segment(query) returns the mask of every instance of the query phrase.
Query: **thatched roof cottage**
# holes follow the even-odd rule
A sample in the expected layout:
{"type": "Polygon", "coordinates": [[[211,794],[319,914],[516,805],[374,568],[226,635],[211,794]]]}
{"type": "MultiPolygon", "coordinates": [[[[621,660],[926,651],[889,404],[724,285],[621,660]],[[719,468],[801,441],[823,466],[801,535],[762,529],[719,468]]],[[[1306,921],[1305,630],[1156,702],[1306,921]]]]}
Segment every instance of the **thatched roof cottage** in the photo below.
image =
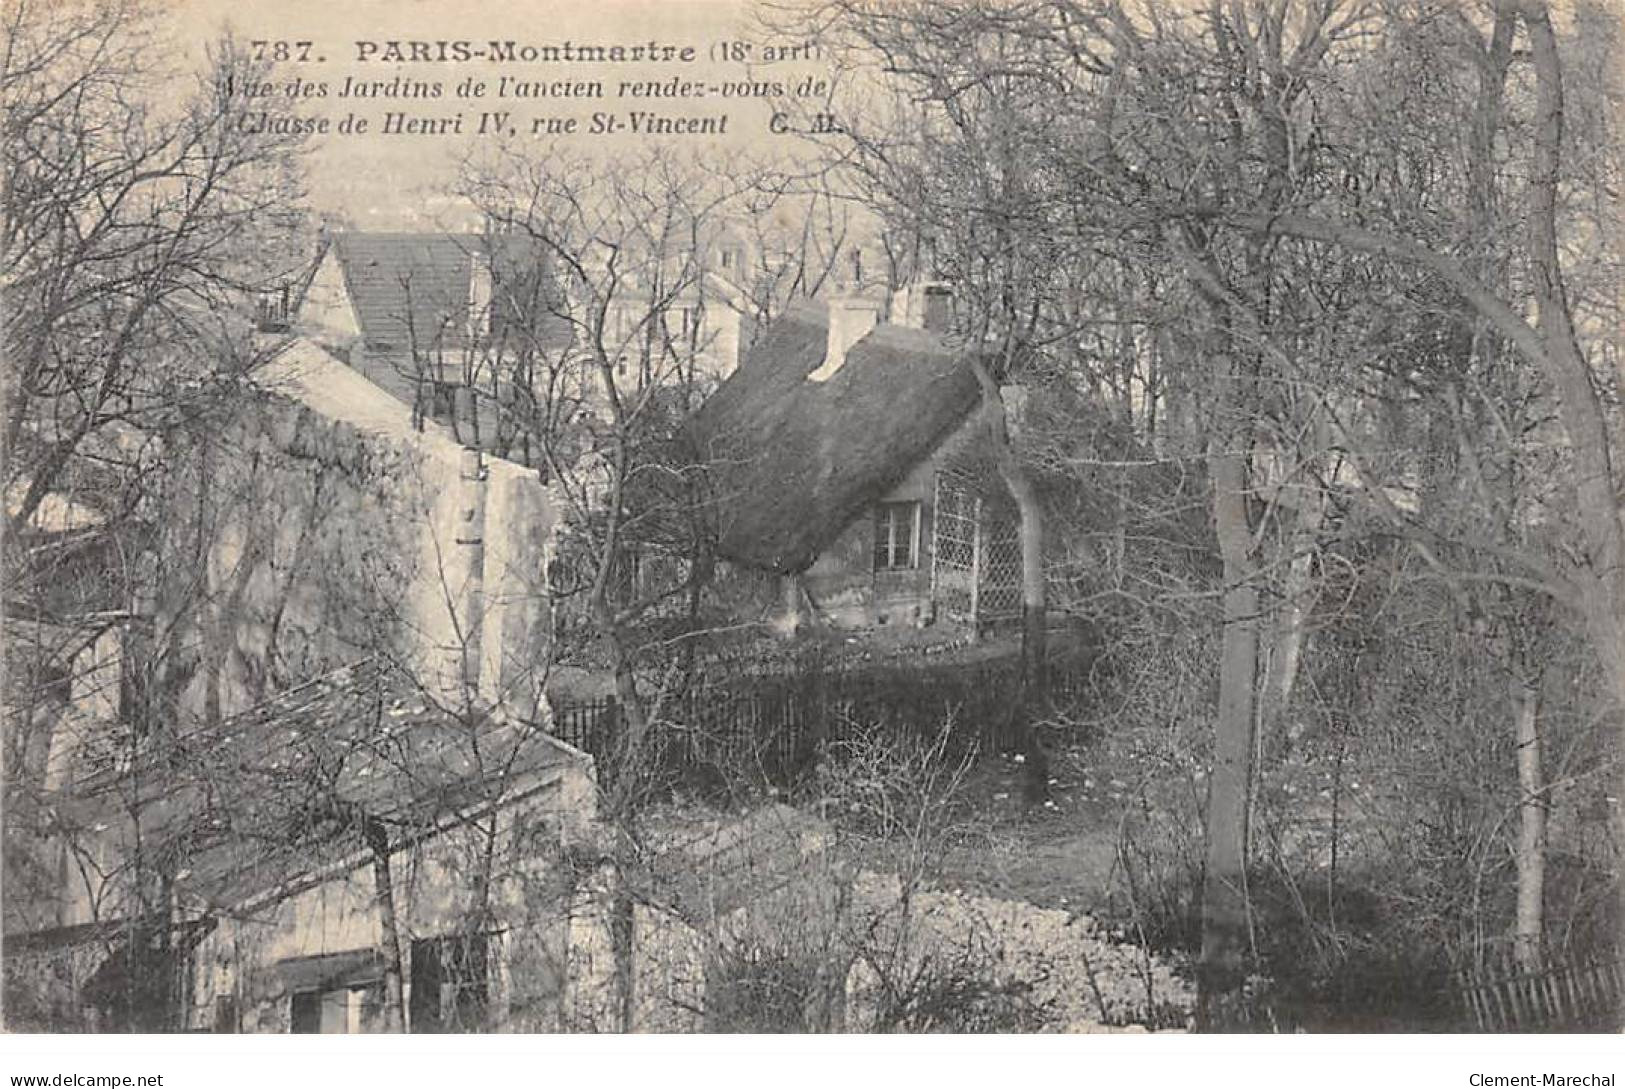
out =
{"type": "Polygon", "coordinates": [[[996,587],[1015,583],[1011,527],[991,527],[974,492],[964,486],[962,470],[980,441],[978,384],[965,353],[923,318],[930,308],[893,304],[893,313],[914,317],[915,325],[879,323],[880,300],[846,294],[829,302],[794,307],[763,333],[738,369],[699,410],[689,432],[712,483],[718,554],[736,568],[777,577],[779,593],[771,618],[789,630],[809,621],[846,629],[988,618],[996,587]]]}

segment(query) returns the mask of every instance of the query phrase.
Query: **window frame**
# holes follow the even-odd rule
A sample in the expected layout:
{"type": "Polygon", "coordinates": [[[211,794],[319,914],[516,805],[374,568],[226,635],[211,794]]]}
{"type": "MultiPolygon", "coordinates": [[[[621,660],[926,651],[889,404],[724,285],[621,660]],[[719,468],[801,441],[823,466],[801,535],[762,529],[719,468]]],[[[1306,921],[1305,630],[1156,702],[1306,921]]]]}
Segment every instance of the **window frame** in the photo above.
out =
{"type": "MultiPolygon", "coordinates": [[[[385,966],[376,949],[366,947],[339,952],[289,957],[278,962],[277,969],[283,976],[288,1015],[288,1032],[323,1034],[324,1009],[343,1010],[342,1026],[329,1023],[328,1032],[332,1034],[384,1032],[384,986],[385,966]]],[[[240,1007],[236,1017],[241,1020],[240,1007]]]]}
{"type": "MultiPolygon", "coordinates": [[[[310,988],[293,991],[289,994],[290,1034],[363,1034],[383,1032],[383,982],[380,978],[375,980],[346,982],[319,989],[310,988]],[[324,1009],[330,1006],[344,1009],[343,1028],[324,1032],[324,1009]],[[301,1027],[301,1020],[308,1024],[311,1013],[315,1018],[313,1027],[301,1027]],[[301,1007],[308,1004],[315,1006],[301,1018],[301,1007]]],[[[224,1029],[217,1027],[215,1031],[237,1031],[224,1029]]]]}
{"type": "Polygon", "coordinates": [[[918,500],[906,500],[876,504],[873,523],[874,529],[873,568],[876,573],[916,570],[920,567],[920,543],[923,504],[918,500]],[[897,563],[900,547],[906,548],[902,561],[897,563]],[[899,540],[899,529],[903,530],[903,540],[899,540]]]}

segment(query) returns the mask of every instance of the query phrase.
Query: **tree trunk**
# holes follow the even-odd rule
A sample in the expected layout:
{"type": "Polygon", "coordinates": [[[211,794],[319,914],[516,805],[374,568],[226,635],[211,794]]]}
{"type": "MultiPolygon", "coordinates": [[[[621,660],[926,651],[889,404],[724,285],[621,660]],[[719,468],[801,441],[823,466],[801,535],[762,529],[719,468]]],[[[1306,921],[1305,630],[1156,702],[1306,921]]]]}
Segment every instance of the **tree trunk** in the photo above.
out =
{"type": "MultiPolygon", "coordinates": [[[[1581,599],[1591,639],[1611,684],[1618,714],[1625,711],[1625,534],[1614,480],[1608,427],[1588,364],[1579,347],[1564,284],[1557,237],[1556,214],[1564,120],[1564,92],[1558,51],[1545,0],[1522,0],[1521,15],[1529,35],[1536,78],[1536,109],[1531,187],[1530,245],[1539,329],[1547,349],[1541,362],[1558,393],[1559,414],[1573,450],[1578,514],[1588,553],[1581,599]]],[[[1625,878],[1615,873],[1616,923],[1625,919],[1625,878]]],[[[1613,806],[1613,827],[1616,843],[1625,843],[1625,806],[1613,806]]]]}
{"type": "Polygon", "coordinates": [[[1020,516],[1022,555],[1022,612],[1021,673],[1017,713],[1021,718],[1019,732],[1024,754],[1023,797],[1027,805],[1040,804],[1048,798],[1049,760],[1037,727],[1049,708],[1047,657],[1047,598],[1042,556],[1043,546],[1042,516],[1037,496],[1025,473],[1019,470],[1005,481],[1016,499],[1020,516]]]}
{"type": "Polygon", "coordinates": [[[1242,1025],[1245,1019],[1242,1005],[1250,911],[1246,886],[1246,861],[1254,736],[1254,707],[1258,646],[1258,592],[1251,580],[1250,533],[1245,495],[1245,466],[1241,454],[1221,449],[1211,457],[1215,514],[1225,582],[1218,714],[1213,765],[1206,807],[1206,849],[1202,905],[1202,946],[1199,966],[1197,1030],[1218,1031],[1242,1025]]]}
{"type": "Polygon", "coordinates": [[[1313,576],[1320,529],[1323,523],[1326,500],[1324,490],[1318,483],[1309,483],[1298,489],[1302,497],[1288,545],[1289,558],[1285,572],[1284,603],[1278,616],[1268,659],[1267,681],[1264,686],[1264,705],[1261,720],[1264,733],[1259,746],[1277,753],[1283,752],[1288,742],[1286,717],[1307,638],[1309,621],[1319,595],[1313,576]]]}
{"type": "Polygon", "coordinates": [[[600,786],[607,803],[608,816],[624,813],[632,803],[640,781],[639,770],[646,749],[649,721],[637,688],[635,673],[625,647],[625,637],[615,621],[612,604],[599,594],[593,604],[593,612],[598,633],[609,652],[618,709],[620,738],[609,747],[616,765],[611,769],[599,768],[600,786]],[[602,781],[605,770],[611,771],[612,779],[607,784],[602,781]]]}
{"type": "Polygon", "coordinates": [[[1544,791],[1539,724],[1539,691],[1535,682],[1516,676],[1511,683],[1520,794],[1519,811],[1519,834],[1516,855],[1517,891],[1514,939],[1516,958],[1523,967],[1538,971],[1542,957],[1547,802],[1544,791]]]}
{"type": "Polygon", "coordinates": [[[612,864],[609,868],[608,902],[610,931],[615,981],[615,1009],[614,1014],[616,1030],[623,1033],[633,1032],[636,1026],[635,957],[635,904],[628,890],[619,866],[612,864]]]}
{"type": "Polygon", "coordinates": [[[1000,476],[1016,505],[1019,517],[1022,564],[1022,633],[1019,688],[1012,712],[1011,731],[1023,753],[1023,795],[1027,805],[1042,802],[1048,797],[1048,756],[1035,725],[1048,710],[1047,661],[1047,589],[1043,562],[1044,536],[1042,507],[1035,485],[1011,446],[1006,404],[988,367],[972,353],[971,361],[981,392],[981,409],[1000,476]]]}
{"type": "MultiPolygon", "coordinates": [[[[1247,1019],[1244,990],[1251,921],[1246,881],[1260,645],[1258,571],[1252,553],[1252,528],[1248,505],[1248,459],[1254,445],[1253,426],[1257,411],[1256,380],[1249,363],[1237,349],[1238,338],[1230,323],[1231,296],[1210,259],[1187,249],[1184,258],[1214,322],[1210,345],[1216,426],[1209,439],[1208,460],[1216,536],[1222,563],[1224,585],[1219,694],[1212,769],[1208,784],[1202,914],[1202,947],[1198,967],[1197,1031],[1246,1028],[1247,1019]]],[[[1237,299],[1232,309],[1255,344],[1264,340],[1255,317],[1244,301],[1237,299]]]]}
{"type": "Polygon", "coordinates": [[[373,858],[372,867],[380,925],[380,948],[384,961],[384,1031],[390,1033],[407,1032],[403,980],[403,969],[397,911],[394,895],[387,833],[379,822],[369,818],[364,821],[364,834],[373,858]]]}

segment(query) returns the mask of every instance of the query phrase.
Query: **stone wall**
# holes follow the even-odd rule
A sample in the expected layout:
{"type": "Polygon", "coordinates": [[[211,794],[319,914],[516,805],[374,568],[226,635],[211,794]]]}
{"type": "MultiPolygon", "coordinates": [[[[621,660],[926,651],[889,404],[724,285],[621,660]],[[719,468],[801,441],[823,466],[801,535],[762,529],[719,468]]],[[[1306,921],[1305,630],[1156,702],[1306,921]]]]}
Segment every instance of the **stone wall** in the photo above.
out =
{"type": "Polygon", "coordinates": [[[551,614],[545,581],[556,521],[549,495],[533,471],[505,461],[471,454],[431,422],[417,430],[408,408],[314,345],[297,340],[260,375],[260,390],[177,477],[161,611],[179,646],[191,648],[171,678],[186,712],[228,715],[291,683],[374,654],[409,665],[426,686],[454,701],[468,696],[505,704],[525,718],[538,714],[540,675],[548,653],[551,614]]]}

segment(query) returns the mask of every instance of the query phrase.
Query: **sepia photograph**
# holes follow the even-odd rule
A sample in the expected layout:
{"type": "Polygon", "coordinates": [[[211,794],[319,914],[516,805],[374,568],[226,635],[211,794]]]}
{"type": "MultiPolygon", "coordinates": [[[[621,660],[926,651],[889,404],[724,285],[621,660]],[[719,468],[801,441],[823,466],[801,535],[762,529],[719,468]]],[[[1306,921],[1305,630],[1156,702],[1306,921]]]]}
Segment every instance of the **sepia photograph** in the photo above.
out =
{"type": "MultiPolygon", "coordinates": [[[[56,1055],[9,1085],[185,1085],[135,1053],[71,1074],[65,1037],[294,1034],[756,1036],[1066,1037],[1065,1056],[1141,1056],[1210,1035],[1454,1038],[1448,1085],[1615,1085],[1619,1056],[1584,1042],[1625,1031],[1625,323],[1625,8],[1616,0],[361,0],[0,0],[0,403],[3,407],[3,1029],[56,1055]],[[1510,1034],[1543,1034],[1540,1051],[1497,1047],[1510,1034]]],[[[412,1063],[491,1051],[387,1051],[392,1080],[421,1085],[412,1063]]],[[[224,1063],[244,1045],[193,1039],[224,1063]]]]}

